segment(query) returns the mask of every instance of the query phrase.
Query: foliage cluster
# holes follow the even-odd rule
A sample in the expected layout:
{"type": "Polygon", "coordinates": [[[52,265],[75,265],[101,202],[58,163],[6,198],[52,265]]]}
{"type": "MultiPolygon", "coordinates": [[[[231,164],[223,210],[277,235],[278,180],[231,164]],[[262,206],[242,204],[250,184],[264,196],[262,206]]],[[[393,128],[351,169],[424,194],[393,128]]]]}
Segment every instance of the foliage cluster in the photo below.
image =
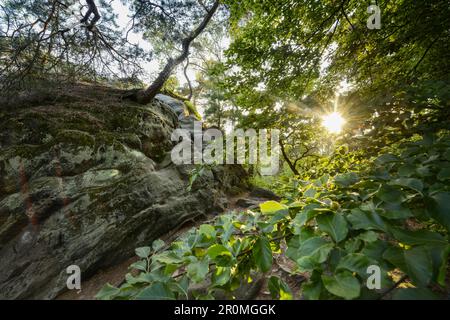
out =
{"type": "MultiPolygon", "coordinates": [[[[432,135],[405,140],[395,153],[386,153],[370,161],[370,166],[355,164],[354,171],[333,175],[325,174],[319,178],[308,181],[295,181],[288,196],[281,202],[271,201],[261,204],[259,209],[219,216],[210,224],[205,224],[191,230],[181,238],[169,245],[156,240],[151,247],[137,248],[136,253],[142,259],[130,267],[139,273],[127,274],[125,284],[118,288],[108,285],[96,296],[101,299],[212,299],[224,291],[231,299],[243,280],[252,281],[252,271],[270,273],[276,254],[284,254],[296,264],[291,273],[306,275],[308,280],[301,288],[302,297],[309,299],[383,299],[393,290],[392,297],[401,299],[428,298],[442,298],[446,291],[447,264],[450,247],[448,239],[450,202],[450,135],[442,134],[438,136],[432,135]],[[381,267],[381,290],[369,290],[365,284],[369,276],[368,266],[381,267]],[[406,283],[397,288],[399,278],[406,283]]],[[[275,299],[292,299],[294,293],[282,279],[270,277],[269,288],[275,299]]]]}

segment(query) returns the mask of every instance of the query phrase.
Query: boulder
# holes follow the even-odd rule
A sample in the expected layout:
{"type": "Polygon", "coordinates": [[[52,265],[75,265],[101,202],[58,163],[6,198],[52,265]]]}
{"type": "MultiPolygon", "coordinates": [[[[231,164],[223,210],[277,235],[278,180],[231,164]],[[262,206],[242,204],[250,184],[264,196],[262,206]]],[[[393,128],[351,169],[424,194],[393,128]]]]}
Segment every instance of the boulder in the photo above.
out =
{"type": "Polygon", "coordinates": [[[143,106],[130,101],[122,101],[120,91],[108,88],[79,85],[65,89],[51,100],[0,110],[0,299],[51,299],[66,290],[67,266],[78,265],[85,280],[100,269],[119,263],[134,255],[134,248],[146,245],[184,222],[226,206],[226,193],[245,186],[245,172],[241,166],[220,166],[206,170],[188,193],[189,173],[194,166],[174,166],[166,157],[173,146],[170,137],[173,130],[178,127],[181,104],[172,98],[160,95],[151,104],[143,106]]]}

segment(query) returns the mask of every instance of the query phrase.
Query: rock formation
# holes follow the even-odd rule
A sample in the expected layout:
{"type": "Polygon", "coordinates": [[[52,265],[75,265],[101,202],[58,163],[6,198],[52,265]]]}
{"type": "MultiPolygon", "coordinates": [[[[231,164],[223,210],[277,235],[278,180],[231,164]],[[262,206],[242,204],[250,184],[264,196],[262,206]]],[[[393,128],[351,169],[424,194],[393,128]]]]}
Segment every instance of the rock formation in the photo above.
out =
{"type": "Polygon", "coordinates": [[[61,94],[53,92],[34,97],[17,97],[16,102],[0,108],[0,299],[52,299],[65,289],[67,276],[66,268],[71,265],[78,265],[86,279],[99,269],[124,260],[134,254],[134,248],[148,244],[188,220],[209,212],[222,210],[226,203],[226,193],[233,192],[245,187],[245,173],[240,166],[219,166],[208,170],[196,181],[192,190],[188,193],[187,188],[191,166],[176,166],[170,163],[169,153],[173,146],[170,138],[173,130],[181,125],[188,126],[193,117],[186,117],[182,102],[160,95],[150,104],[145,106],[122,100],[121,91],[102,87],[79,85],[63,90],[61,94]]]}

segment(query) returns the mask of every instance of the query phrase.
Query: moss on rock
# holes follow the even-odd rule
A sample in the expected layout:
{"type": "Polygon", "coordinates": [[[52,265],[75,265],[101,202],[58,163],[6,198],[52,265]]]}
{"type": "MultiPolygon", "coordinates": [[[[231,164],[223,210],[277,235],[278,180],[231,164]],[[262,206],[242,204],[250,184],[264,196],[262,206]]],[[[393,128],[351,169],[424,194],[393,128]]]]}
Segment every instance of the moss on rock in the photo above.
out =
{"type": "Polygon", "coordinates": [[[122,91],[110,88],[86,85],[76,85],[45,96],[43,100],[20,100],[0,112],[0,270],[0,298],[53,298],[65,288],[66,266],[74,264],[80,266],[86,275],[103,266],[108,266],[132,255],[135,247],[146,245],[159,236],[174,229],[185,221],[216,209],[216,199],[224,198],[223,191],[236,191],[233,185],[240,185],[243,175],[241,171],[231,168],[218,168],[201,178],[192,193],[187,191],[188,177],[186,172],[167,161],[167,155],[172,148],[171,134],[178,125],[178,116],[171,106],[157,99],[149,105],[143,106],[122,99],[122,91]]]}

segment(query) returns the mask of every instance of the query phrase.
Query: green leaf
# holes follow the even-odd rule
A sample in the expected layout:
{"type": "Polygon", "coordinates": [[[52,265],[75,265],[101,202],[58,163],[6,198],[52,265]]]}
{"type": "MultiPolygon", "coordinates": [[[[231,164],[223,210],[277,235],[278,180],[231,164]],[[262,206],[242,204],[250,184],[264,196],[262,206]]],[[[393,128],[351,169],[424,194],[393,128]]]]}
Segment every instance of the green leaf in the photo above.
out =
{"type": "Polygon", "coordinates": [[[262,272],[266,272],[270,270],[272,266],[272,258],[273,260],[272,251],[268,239],[264,237],[261,237],[257,239],[253,248],[253,257],[255,261],[256,264],[262,272]]]}
{"type": "Polygon", "coordinates": [[[400,190],[392,186],[387,185],[383,185],[377,193],[377,197],[383,201],[389,203],[400,203],[404,202],[406,198],[405,197],[404,193],[400,190]]]}
{"type": "Polygon", "coordinates": [[[357,239],[361,240],[368,243],[377,241],[378,239],[378,235],[376,232],[372,231],[367,231],[358,235],[356,238],[357,239]]]}
{"type": "Polygon", "coordinates": [[[375,163],[379,165],[383,165],[388,163],[400,161],[400,160],[397,156],[390,154],[384,154],[380,156],[375,160],[375,163]]]}
{"type": "Polygon", "coordinates": [[[384,210],[379,214],[386,218],[395,220],[398,219],[406,219],[412,217],[413,215],[410,209],[407,208],[402,206],[402,204],[396,203],[383,203],[381,207],[384,210]]]}
{"type": "Polygon", "coordinates": [[[231,277],[231,268],[227,267],[217,267],[214,272],[212,276],[212,285],[217,286],[223,286],[228,283],[231,277]]]}
{"type": "Polygon", "coordinates": [[[157,282],[144,289],[136,296],[136,300],[175,300],[175,297],[172,291],[168,289],[166,285],[160,282],[157,282]]]}
{"type": "Polygon", "coordinates": [[[326,186],[329,180],[330,176],[327,174],[324,175],[314,181],[314,186],[319,187],[321,187],[326,186]]]}
{"type": "Polygon", "coordinates": [[[316,265],[325,262],[329,254],[334,247],[334,244],[327,241],[321,237],[315,237],[308,239],[301,244],[298,251],[298,256],[297,263],[302,271],[310,271],[314,269],[316,265]]]}
{"type": "Polygon", "coordinates": [[[274,201],[270,201],[260,204],[260,209],[262,214],[267,215],[273,215],[276,213],[280,212],[284,214],[287,214],[288,212],[288,207],[278,202],[274,201]]]}
{"type": "Polygon", "coordinates": [[[293,295],[291,290],[287,284],[282,280],[276,276],[272,276],[269,280],[268,285],[269,290],[273,299],[286,300],[291,300],[293,299],[293,295]]]}
{"type": "Polygon", "coordinates": [[[339,270],[345,269],[352,272],[356,272],[360,277],[365,278],[367,277],[367,268],[371,265],[375,265],[377,264],[375,260],[369,258],[363,254],[359,253],[353,253],[347,255],[340,260],[338,265],[336,269],[339,270]]]}
{"type": "MultiPolygon", "coordinates": [[[[302,227],[307,223],[313,218],[321,212],[319,212],[314,209],[317,209],[321,207],[321,205],[317,203],[313,203],[307,205],[297,214],[293,220],[293,223],[296,228],[302,227]]],[[[298,232],[295,233],[298,234],[298,232]]]]}
{"type": "MultiPolygon", "coordinates": [[[[286,256],[294,261],[295,261],[300,257],[298,253],[299,251],[300,245],[305,241],[304,236],[301,235],[297,235],[293,237],[288,241],[288,246],[286,252],[285,251],[286,256]]],[[[300,233],[301,234],[305,234],[304,230],[306,229],[302,229],[300,233]]],[[[311,235],[307,238],[311,238],[315,235],[311,235]]]]}
{"type": "Polygon", "coordinates": [[[399,167],[398,172],[399,176],[404,177],[409,177],[415,174],[416,170],[416,167],[413,165],[410,164],[406,164],[399,167]]]}
{"type": "Polygon", "coordinates": [[[228,241],[232,235],[235,230],[232,219],[230,216],[222,216],[223,222],[222,229],[223,227],[223,232],[221,236],[221,238],[223,242],[224,243],[228,242],[228,241]]]}
{"type": "Polygon", "coordinates": [[[420,193],[423,191],[423,184],[421,180],[413,178],[398,178],[400,179],[396,179],[390,182],[391,185],[396,185],[404,187],[409,188],[416,191],[420,193]]]}
{"type": "Polygon", "coordinates": [[[353,229],[358,230],[362,229],[367,230],[378,230],[386,232],[387,230],[387,225],[383,220],[377,213],[373,212],[365,212],[359,209],[353,209],[349,215],[348,214],[347,219],[352,225],[353,229]]]}
{"type": "Polygon", "coordinates": [[[157,240],[152,243],[152,248],[154,252],[159,251],[161,249],[165,246],[165,242],[162,240],[157,240]]]}
{"type": "Polygon", "coordinates": [[[322,275],[322,281],[326,289],[331,293],[339,297],[347,299],[354,299],[359,297],[361,289],[359,281],[348,271],[340,272],[332,276],[322,275]]]}
{"type": "Polygon", "coordinates": [[[443,181],[450,180],[450,168],[442,168],[437,177],[440,181],[443,181]]]}
{"type": "Polygon", "coordinates": [[[305,192],[304,190],[303,196],[307,198],[314,198],[317,192],[315,188],[312,187],[308,188],[305,192]]]}
{"type": "Polygon", "coordinates": [[[404,251],[404,256],[406,265],[408,270],[408,274],[415,284],[418,285],[424,286],[428,285],[432,277],[433,273],[433,268],[431,258],[426,248],[420,247],[416,247],[411,249],[404,251]]]}
{"type": "Polygon", "coordinates": [[[323,285],[319,278],[319,281],[315,280],[311,280],[303,284],[302,285],[302,293],[306,300],[319,300],[322,291],[323,285]]]}
{"type": "Polygon", "coordinates": [[[149,257],[151,252],[151,248],[149,247],[142,247],[140,248],[136,248],[135,251],[136,255],[144,259],[149,257]]]}
{"type": "Polygon", "coordinates": [[[404,272],[411,278],[416,285],[421,285],[423,286],[428,284],[432,278],[433,274],[433,268],[431,256],[427,247],[415,247],[408,250],[404,250],[398,247],[391,247],[383,253],[383,258],[402,270],[404,272]]]}
{"type": "Polygon", "coordinates": [[[384,251],[383,255],[383,259],[384,259],[393,265],[401,270],[406,273],[408,272],[408,268],[405,261],[403,251],[404,253],[404,250],[398,247],[391,247],[384,251]]]}
{"type": "Polygon", "coordinates": [[[393,295],[392,299],[395,300],[437,300],[442,299],[440,296],[430,290],[426,288],[402,288],[400,289],[396,289],[396,290],[393,295]]]}
{"type": "Polygon", "coordinates": [[[449,147],[443,155],[446,160],[450,161],[450,149],[449,147]]]}
{"type": "Polygon", "coordinates": [[[199,233],[204,235],[208,238],[214,238],[216,235],[216,231],[214,227],[208,224],[204,224],[199,227],[199,233]]]}
{"type": "MultiPolygon", "coordinates": [[[[179,282],[170,282],[168,285],[169,290],[174,293],[177,293],[186,299],[189,299],[188,289],[189,287],[189,280],[187,276],[183,276],[180,280],[179,282]]],[[[179,300],[180,296],[179,296],[175,298],[178,298],[179,300]]]]}
{"type": "Polygon", "coordinates": [[[208,275],[209,268],[209,264],[208,260],[205,259],[203,260],[192,263],[190,263],[187,267],[187,273],[188,277],[196,283],[199,283],[205,280],[207,273],[208,275]]]}
{"type": "Polygon", "coordinates": [[[345,250],[350,253],[359,251],[359,250],[361,246],[362,242],[360,239],[355,238],[351,238],[347,240],[344,245],[345,250]]]}
{"type": "Polygon", "coordinates": [[[346,251],[339,247],[335,247],[330,253],[326,262],[324,263],[326,263],[329,270],[335,270],[341,258],[342,259],[345,255],[349,254],[346,251]]]}
{"type": "Polygon", "coordinates": [[[132,264],[131,264],[129,268],[138,269],[136,270],[145,271],[147,270],[147,261],[145,260],[140,260],[136,262],[132,264]]]}
{"type": "Polygon", "coordinates": [[[430,170],[430,166],[420,165],[416,170],[419,176],[424,177],[428,177],[433,175],[430,170]]]}
{"type": "Polygon", "coordinates": [[[101,300],[111,300],[115,296],[120,293],[120,289],[113,286],[108,283],[95,295],[95,298],[101,300]]]}
{"type": "Polygon", "coordinates": [[[219,244],[216,244],[212,246],[207,250],[207,253],[210,257],[211,259],[215,259],[219,256],[223,255],[232,256],[231,252],[224,246],[219,244]]]}
{"type": "Polygon", "coordinates": [[[346,173],[337,175],[334,179],[336,184],[337,184],[342,187],[348,187],[355,184],[360,180],[359,176],[355,173],[353,172],[349,172],[351,173],[346,173]]]}
{"type": "Polygon", "coordinates": [[[450,192],[441,192],[427,198],[426,201],[427,212],[429,213],[431,217],[440,223],[450,232],[450,192]]]}
{"type": "Polygon", "coordinates": [[[437,247],[431,248],[430,252],[433,258],[433,264],[435,265],[435,269],[437,269],[436,276],[436,282],[440,284],[440,285],[444,287],[446,286],[446,282],[448,263],[448,259],[450,252],[450,245],[446,245],[448,246],[441,247],[437,247]]]}
{"type": "Polygon", "coordinates": [[[168,252],[163,252],[154,256],[153,255],[153,260],[157,261],[161,263],[168,264],[179,264],[183,262],[183,259],[179,257],[173,252],[167,251],[168,252]]]}
{"type": "Polygon", "coordinates": [[[179,265],[173,264],[167,264],[164,269],[164,275],[172,275],[175,271],[179,269],[179,265]]]}
{"type": "Polygon", "coordinates": [[[155,279],[154,274],[150,273],[146,273],[142,272],[143,273],[139,273],[139,275],[135,277],[131,274],[130,273],[126,274],[125,278],[127,283],[133,285],[141,283],[150,283],[154,281],[155,281],[155,279]]]}
{"type": "Polygon", "coordinates": [[[332,213],[328,214],[323,214],[316,217],[317,222],[320,230],[330,235],[335,242],[338,243],[345,239],[348,233],[348,228],[347,223],[344,217],[339,214],[332,213]]]}
{"type": "Polygon", "coordinates": [[[388,245],[386,241],[381,240],[377,240],[373,242],[371,242],[366,244],[361,251],[361,253],[369,257],[378,261],[381,261],[383,257],[383,253],[388,249],[388,245]]]}
{"type": "Polygon", "coordinates": [[[179,285],[185,293],[187,300],[188,298],[189,280],[189,279],[187,275],[185,275],[181,277],[181,278],[178,282],[179,285]]]}
{"type": "Polygon", "coordinates": [[[399,242],[412,246],[420,245],[441,246],[446,246],[448,243],[447,239],[442,236],[438,233],[425,230],[412,231],[395,228],[391,228],[390,230],[394,236],[399,242]]]}
{"type": "MultiPolygon", "coordinates": [[[[271,216],[270,220],[268,222],[271,227],[272,227],[278,223],[280,221],[285,219],[287,215],[287,212],[284,212],[280,211],[271,216]]],[[[272,230],[274,229],[269,229],[272,230]]]]}
{"type": "Polygon", "coordinates": [[[129,300],[134,299],[141,289],[137,286],[128,283],[124,283],[120,288],[120,292],[116,295],[110,298],[110,300],[129,300]]]}

